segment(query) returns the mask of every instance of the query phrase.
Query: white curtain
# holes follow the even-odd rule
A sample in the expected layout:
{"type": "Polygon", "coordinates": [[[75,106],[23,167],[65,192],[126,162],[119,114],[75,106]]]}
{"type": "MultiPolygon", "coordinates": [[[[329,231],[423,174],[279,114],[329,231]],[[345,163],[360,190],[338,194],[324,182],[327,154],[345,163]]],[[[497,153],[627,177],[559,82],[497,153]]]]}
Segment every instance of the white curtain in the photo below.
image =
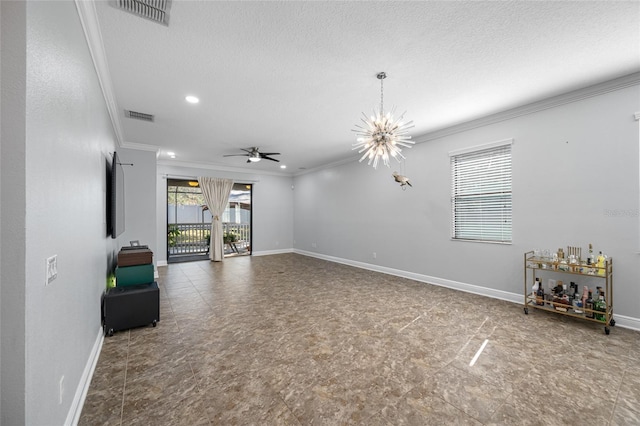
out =
{"type": "Polygon", "coordinates": [[[198,177],[198,181],[206,203],[212,215],[210,245],[210,249],[209,256],[212,261],[222,261],[224,254],[222,215],[227,205],[230,192],[233,186],[233,180],[218,178],[202,177],[198,177]]]}

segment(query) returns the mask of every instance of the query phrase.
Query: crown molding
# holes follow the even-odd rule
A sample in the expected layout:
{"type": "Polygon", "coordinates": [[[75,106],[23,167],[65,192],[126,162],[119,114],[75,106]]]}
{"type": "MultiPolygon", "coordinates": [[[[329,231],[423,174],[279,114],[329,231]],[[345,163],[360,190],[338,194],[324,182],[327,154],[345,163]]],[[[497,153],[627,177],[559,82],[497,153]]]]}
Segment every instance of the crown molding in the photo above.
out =
{"type": "Polygon", "coordinates": [[[244,174],[259,175],[268,175],[282,177],[292,177],[292,173],[267,171],[258,169],[254,170],[248,170],[244,168],[232,167],[212,163],[200,162],[193,162],[170,160],[157,160],[157,164],[161,166],[174,167],[180,167],[194,169],[199,169],[220,171],[244,174]]]}
{"type": "Polygon", "coordinates": [[[293,176],[299,176],[331,168],[336,167],[341,165],[358,161],[357,155],[353,157],[348,157],[344,159],[336,161],[322,165],[307,169],[301,170],[300,169],[293,174],[293,176]]]}
{"type": "MultiPolygon", "coordinates": [[[[465,122],[423,134],[414,138],[415,143],[421,143],[458,133],[523,116],[586,99],[640,84],[640,72],[638,72],[580,89],[532,103],[493,114],[473,120],[465,122]]],[[[640,113],[636,113],[636,120],[637,118],[640,113]]]]}
{"type": "Polygon", "coordinates": [[[145,144],[130,142],[123,142],[121,145],[122,148],[137,150],[155,152],[157,157],[161,149],[157,146],[145,144]]]}
{"type": "Polygon", "coordinates": [[[94,1],[80,0],[75,0],[75,3],[95,69],[110,117],[118,146],[127,148],[124,144],[123,134],[112,82],[107,61],[102,37],[94,1]]]}

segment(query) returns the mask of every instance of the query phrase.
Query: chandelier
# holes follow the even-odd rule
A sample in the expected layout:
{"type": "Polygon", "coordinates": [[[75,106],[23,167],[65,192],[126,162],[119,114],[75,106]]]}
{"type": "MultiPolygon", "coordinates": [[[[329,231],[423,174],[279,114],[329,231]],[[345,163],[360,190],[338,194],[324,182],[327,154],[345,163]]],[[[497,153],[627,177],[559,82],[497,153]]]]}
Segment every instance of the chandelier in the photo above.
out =
{"type": "Polygon", "coordinates": [[[361,120],[365,125],[363,126],[356,124],[353,130],[358,136],[357,143],[353,144],[353,150],[359,149],[358,153],[364,153],[359,161],[361,162],[368,157],[368,165],[373,165],[375,170],[381,158],[385,166],[389,167],[389,161],[390,157],[396,158],[399,163],[401,158],[406,159],[401,153],[401,147],[410,148],[414,143],[407,134],[408,129],[413,128],[413,121],[403,122],[405,112],[396,120],[393,115],[395,111],[395,108],[385,114],[383,106],[383,81],[386,77],[386,72],[381,72],[376,75],[381,84],[381,93],[380,108],[377,112],[375,109],[373,115],[369,117],[363,112],[361,120]]]}

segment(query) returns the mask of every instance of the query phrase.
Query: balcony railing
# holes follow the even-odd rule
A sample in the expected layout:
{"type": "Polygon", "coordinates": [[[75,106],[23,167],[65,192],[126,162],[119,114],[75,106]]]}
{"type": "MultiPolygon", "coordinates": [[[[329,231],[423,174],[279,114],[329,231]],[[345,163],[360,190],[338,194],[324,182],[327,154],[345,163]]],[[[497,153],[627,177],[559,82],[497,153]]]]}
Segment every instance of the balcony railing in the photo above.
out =
{"type": "MultiPolygon", "coordinates": [[[[209,251],[210,223],[177,223],[168,225],[168,251],[170,256],[205,254],[209,251]]],[[[223,223],[223,234],[233,233],[237,236],[235,246],[225,245],[225,252],[235,253],[238,248],[248,250],[250,247],[250,224],[223,223]]]]}

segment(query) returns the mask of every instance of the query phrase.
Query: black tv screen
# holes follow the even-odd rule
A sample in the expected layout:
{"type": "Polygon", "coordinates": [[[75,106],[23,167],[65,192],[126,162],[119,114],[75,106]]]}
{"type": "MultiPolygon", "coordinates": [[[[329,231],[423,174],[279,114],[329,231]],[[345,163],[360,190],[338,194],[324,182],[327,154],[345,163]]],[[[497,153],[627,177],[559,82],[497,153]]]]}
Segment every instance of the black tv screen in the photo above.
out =
{"type": "Polygon", "coordinates": [[[123,167],[116,152],[114,151],[111,169],[110,182],[110,192],[109,196],[110,206],[108,213],[110,218],[109,225],[109,232],[114,239],[125,231],[125,192],[124,172],[123,167]]]}

